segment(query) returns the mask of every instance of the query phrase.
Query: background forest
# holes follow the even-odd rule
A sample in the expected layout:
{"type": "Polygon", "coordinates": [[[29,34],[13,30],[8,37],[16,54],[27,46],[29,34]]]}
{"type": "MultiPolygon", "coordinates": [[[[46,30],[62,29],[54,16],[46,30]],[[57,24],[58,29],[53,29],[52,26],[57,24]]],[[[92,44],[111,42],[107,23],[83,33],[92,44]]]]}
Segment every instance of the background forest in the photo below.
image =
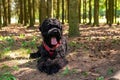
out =
{"type": "Polygon", "coordinates": [[[120,24],[120,0],[0,0],[0,80],[56,80],[120,80],[120,24]],[[38,46],[41,44],[42,40],[42,36],[40,34],[40,30],[39,32],[38,27],[42,22],[45,18],[56,18],[60,20],[63,25],[63,30],[64,35],[67,39],[68,43],[68,53],[69,53],[66,58],[67,58],[69,62],[67,66],[66,66],[56,74],[54,74],[50,76],[38,71],[36,68],[36,64],[37,60],[29,59],[29,54],[33,52],[36,52],[38,46]]]}
{"type": "Polygon", "coordinates": [[[0,26],[5,26],[12,23],[18,23],[31,26],[31,27],[36,23],[41,23],[43,19],[48,17],[57,18],[61,20],[63,24],[64,23],[69,23],[69,16],[76,15],[77,15],[76,20],[78,19],[79,22],[77,23],[84,24],[88,24],[86,23],[97,25],[99,25],[99,23],[105,23],[110,24],[115,23],[119,23],[120,11],[120,1],[118,0],[0,0],[0,26]],[[77,10],[76,11],[76,12],[73,11],[77,10]],[[74,12],[73,14],[71,13],[74,12]]]}

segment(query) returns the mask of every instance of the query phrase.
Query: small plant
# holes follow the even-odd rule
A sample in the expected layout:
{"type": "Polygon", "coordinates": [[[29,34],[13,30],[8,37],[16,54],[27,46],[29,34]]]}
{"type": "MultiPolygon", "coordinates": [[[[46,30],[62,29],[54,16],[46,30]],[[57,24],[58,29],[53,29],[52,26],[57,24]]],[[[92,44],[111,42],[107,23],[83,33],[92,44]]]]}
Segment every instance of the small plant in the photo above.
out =
{"type": "Polygon", "coordinates": [[[79,48],[84,44],[80,43],[74,41],[72,41],[67,44],[71,47],[79,48]]]}
{"type": "Polygon", "coordinates": [[[108,76],[109,75],[113,74],[113,72],[114,72],[112,68],[109,68],[107,71],[108,76]]]}
{"type": "Polygon", "coordinates": [[[17,80],[14,75],[13,76],[10,72],[6,72],[2,74],[0,74],[0,80],[17,80]]]}
{"type": "Polygon", "coordinates": [[[67,66],[66,68],[63,72],[63,75],[67,75],[71,72],[70,71],[67,66]]]}
{"type": "Polygon", "coordinates": [[[6,47],[8,48],[4,48],[4,53],[8,52],[9,50],[10,52],[11,47],[6,47]]]}
{"type": "Polygon", "coordinates": [[[25,38],[25,34],[20,34],[19,37],[20,38],[22,39],[25,38]]]}
{"type": "Polygon", "coordinates": [[[12,67],[12,69],[17,71],[18,69],[19,71],[19,67],[16,65],[12,67]]]}
{"type": "Polygon", "coordinates": [[[0,67],[3,69],[9,69],[10,67],[8,65],[4,64],[0,67]]]}
{"type": "Polygon", "coordinates": [[[36,42],[34,40],[29,42],[28,43],[30,47],[35,47],[36,46],[36,42]]]}
{"type": "Polygon", "coordinates": [[[66,68],[63,72],[63,73],[61,74],[66,75],[77,73],[78,72],[74,69],[70,70],[70,68],[69,70],[67,66],[66,68]]]}
{"type": "Polygon", "coordinates": [[[97,78],[95,79],[97,80],[104,80],[104,78],[105,77],[101,76],[97,78]]]}
{"type": "Polygon", "coordinates": [[[87,75],[88,77],[88,72],[84,71],[83,70],[82,75],[86,77],[87,75]]]}
{"type": "Polygon", "coordinates": [[[25,42],[22,42],[21,46],[24,47],[28,47],[28,42],[24,41],[25,42]]]}
{"type": "Polygon", "coordinates": [[[13,45],[15,41],[12,37],[7,37],[6,39],[6,43],[7,42],[9,46],[13,45]]]}

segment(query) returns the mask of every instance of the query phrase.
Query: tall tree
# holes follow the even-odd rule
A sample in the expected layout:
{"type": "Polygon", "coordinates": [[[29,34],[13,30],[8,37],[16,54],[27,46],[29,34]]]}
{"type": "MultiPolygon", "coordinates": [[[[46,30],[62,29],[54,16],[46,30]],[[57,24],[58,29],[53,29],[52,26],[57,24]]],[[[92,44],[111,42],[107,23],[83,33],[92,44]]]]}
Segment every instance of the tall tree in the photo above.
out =
{"type": "Polygon", "coordinates": [[[46,18],[47,18],[47,7],[46,0],[39,0],[41,1],[40,4],[40,19],[41,17],[40,21],[42,21],[39,23],[43,23],[41,22],[46,18]]]}
{"type": "Polygon", "coordinates": [[[59,19],[60,17],[59,12],[60,14],[60,0],[57,0],[57,11],[56,18],[59,19]]]}
{"type": "Polygon", "coordinates": [[[8,0],[8,24],[12,23],[11,22],[11,0],[8,0]]]}
{"type": "Polygon", "coordinates": [[[3,17],[3,26],[7,26],[8,22],[7,13],[7,0],[2,0],[4,12],[3,17]]]}
{"type": "Polygon", "coordinates": [[[27,23],[27,0],[24,0],[24,25],[28,24],[27,23]]]}
{"type": "Polygon", "coordinates": [[[22,24],[23,24],[23,16],[24,18],[23,13],[23,0],[19,0],[20,9],[19,20],[18,22],[22,24]]]}
{"type": "Polygon", "coordinates": [[[39,14],[39,22],[41,25],[41,0],[39,0],[39,10],[38,8],[39,14]]]}
{"type": "Polygon", "coordinates": [[[2,1],[0,0],[0,30],[2,26],[2,16],[1,14],[2,10],[2,6],[1,8],[2,4],[2,1]]]}
{"type": "Polygon", "coordinates": [[[89,0],[89,24],[91,24],[92,16],[92,7],[91,0],[89,0]]]}
{"type": "Polygon", "coordinates": [[[64,0],[62,0],[62,24],[64,24],[64,0]]]}
{"type": "Polygon", "coordinates": [[[114,16],[114,0],[109,0],[109,20],[108,24],[111,26],[113,24],[114,16]]]}
{"type": "Polygon", "coordinates": [[[83,0],[83,23],[86,23],[87,13],[86,15],[87,11],[86,13],[86,5],[87,7],[86,3],[87,5],[86,0],[83,0]]]}
{"type": "Polygon", "coordinates": [[[53,17],[52,14],[53,10],[52,6],[53,8],[52,4],[53,6],[52,0],[48,0],[47,3],[47,14],[49,18],[53,17]]]}
{"type": "Polygon", "coordinates": [[[79,0],[78,4],[78,8],[79,18],[78,16],[79,20],[79,23],[81,23],[81,0],[79,0]]]}
{"type": "Polygon", "coordinates": [[[94,25],[97,25],[98,27],[99,23],[99,0],[94,0],[94,25]]]}
{"type": "Polygon", "coordinates": [[[109,14],[108,10],[109,12],[108,5],[108,0],[105,1],[106,11],[106,20],[107,22],[106,23],[108,24],[108,19],[109,17],[108,12],[109,14]]]}
{"type": "Polygon", "coordinates": [[[75,6],[78,4],[78,0],[69,0],[69,36],[72,37],[80,35],[79,34],[79,30],[78,23],[79,25],[78,12],[78,6],[75,6]]]}
{"type": "Polygon", "coordinates": [[[32,4],[32,0],[28,0],[28,11],[30,20],[29,23],[29,27],[33,27],[34,25],[34,24],[33,21],[34,23],[33,18],[33,9],[32,4]]]}
{"type": "Polygon", "coordinates": [[[33,24],[35,24],[35,11],[36,13],[35,6],[36,0],[32,0],[32,4],[33,10],[33,24]]]}
{"type": "Polygon", "coordinates": [[[115,1],[115,22],[116,24],[117,14],[117,0],[113,0],[115,1]]]}

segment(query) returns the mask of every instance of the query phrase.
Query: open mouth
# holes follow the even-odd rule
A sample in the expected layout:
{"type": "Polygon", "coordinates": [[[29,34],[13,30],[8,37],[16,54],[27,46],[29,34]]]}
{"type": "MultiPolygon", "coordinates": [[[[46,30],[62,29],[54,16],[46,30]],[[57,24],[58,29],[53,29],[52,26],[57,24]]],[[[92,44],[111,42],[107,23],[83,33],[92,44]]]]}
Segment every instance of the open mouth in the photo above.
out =
{"type": "Polygon", "coordinates": [[[57,45],[58,43],[56,37],[52,37],[51,40],[51,45],[57,45]]]}

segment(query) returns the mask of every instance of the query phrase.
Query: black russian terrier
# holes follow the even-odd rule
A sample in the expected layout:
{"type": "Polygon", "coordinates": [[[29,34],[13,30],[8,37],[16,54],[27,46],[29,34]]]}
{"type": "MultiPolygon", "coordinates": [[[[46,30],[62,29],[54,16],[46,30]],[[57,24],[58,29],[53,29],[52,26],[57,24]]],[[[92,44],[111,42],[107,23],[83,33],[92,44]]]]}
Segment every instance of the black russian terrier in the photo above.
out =
{"type": "Polygon", "coordinates": [[[65,57],[65,56],[67,53],[67,43],[65,37],[63,37],[63,34],[62,25],[59,20],[51,18],[48,18],[44,20],[42,24],[39,28],[39,29],[41,32],[43,39],[43,40],[42,44],[38,47],[38,51],[36,53],[32,53],[30,54],[30,58],[39,58],[37,64],[37,68],[42,72],[46,72],[47,74],[51,74],[56,73],[63,67],[68,63],[68,62],[65,57]]]}

